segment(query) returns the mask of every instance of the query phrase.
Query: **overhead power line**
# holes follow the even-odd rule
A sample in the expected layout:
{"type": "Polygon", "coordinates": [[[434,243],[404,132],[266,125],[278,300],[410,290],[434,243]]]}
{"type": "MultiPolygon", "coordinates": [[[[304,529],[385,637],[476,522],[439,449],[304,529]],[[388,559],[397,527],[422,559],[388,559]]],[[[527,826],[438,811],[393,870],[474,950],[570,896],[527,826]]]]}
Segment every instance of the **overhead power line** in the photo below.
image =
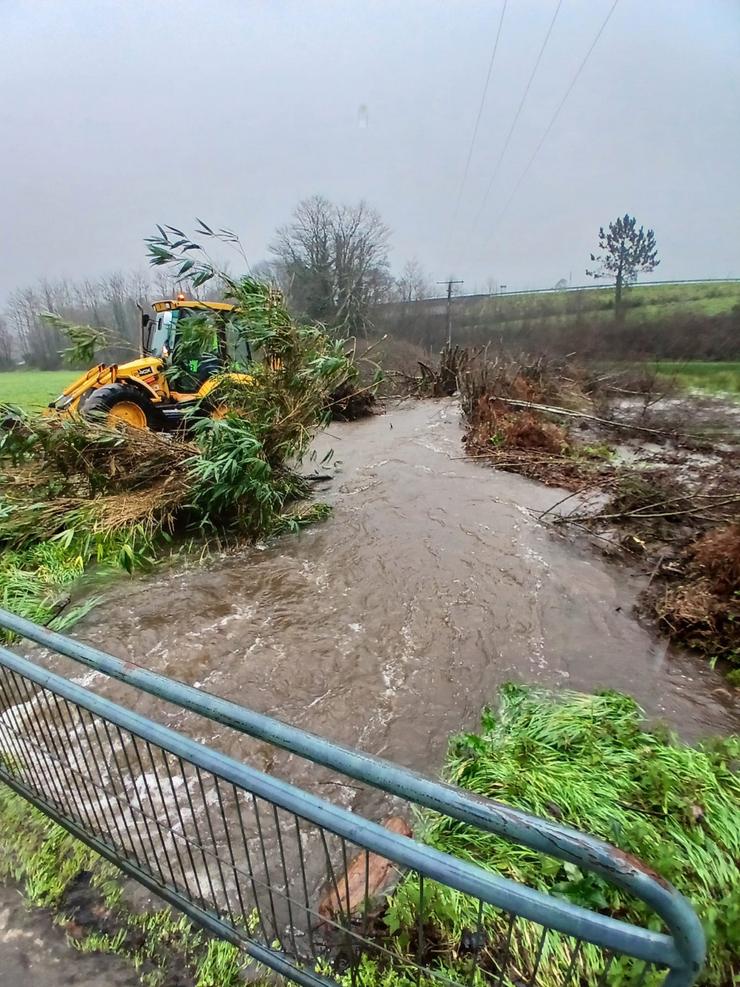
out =
{"type": "Polygon", "coordinates": [[[496,233],[499,224],[512,202],[544,144],[588,61],[618,4],[619,0],[613,0],[612,4],[569,84],[564,94],[553,113],[547,126],[526,165],[521,173],[504,205],[498,214],[494,223],[492,237],[496,233]]]}
{"type": "Polygon", "coordinates": [[[492,51],[478,109],[476,118],[461,180],[459,187],[453,215],[450,227],[450,240],[455,227],[464,190],[467,180],[487,95],[501,36],[503,23],[508,1],[504,0],[499,19],[492,51]]]}
{"type": "Polygon", "coordinates": [[[494,184],[525,104],[531,87],[540,65],[560,10],[563,0],[558,0],[556,7],[527,83],[515,114],[490,178],[474,220],[471,232],[476,229],[480,217],[487,202],[489,195],[494,184]]]}

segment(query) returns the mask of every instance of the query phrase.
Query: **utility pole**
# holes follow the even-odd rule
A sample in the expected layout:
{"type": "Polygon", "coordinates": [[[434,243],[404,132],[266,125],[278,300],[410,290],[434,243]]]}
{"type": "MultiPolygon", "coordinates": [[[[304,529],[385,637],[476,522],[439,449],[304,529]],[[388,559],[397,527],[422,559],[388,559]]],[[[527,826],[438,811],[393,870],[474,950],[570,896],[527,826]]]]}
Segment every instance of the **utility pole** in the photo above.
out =
{"type": "Polygon", "coordinates": [[[463,284],[465,280],[457,280],[449,279],[445,281],[436,281],[437,284],[447,284],[447,347],[451,349],[452,333],[452,321],[451,308],[452,286],[455,284],[463,284]]]}

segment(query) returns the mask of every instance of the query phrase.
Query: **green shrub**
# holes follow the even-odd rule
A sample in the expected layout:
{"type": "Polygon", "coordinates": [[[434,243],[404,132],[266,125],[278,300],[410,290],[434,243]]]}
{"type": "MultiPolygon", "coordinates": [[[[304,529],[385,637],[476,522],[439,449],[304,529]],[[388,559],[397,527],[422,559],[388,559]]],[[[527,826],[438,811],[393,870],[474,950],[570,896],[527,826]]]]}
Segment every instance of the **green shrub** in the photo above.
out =
{"type": "MultiPolygon", "coordinates": [[[[740,778],[736,771],[740,740],[737,736],[689,747],[669,733],[644,728],[643,713],[631,698],[612,692],[591,696],[569,693],[555,694],[511,684],[502,690],[499,711],[483,713],[480,732],[460,735],[450,742],[445,779],[471,791],[587,831],[642,859],[676,886],[693,903],[706,930],[709,946],[708,963],[698,983],[717,987],[729,983],[740,959],[737,931],[740,926],[740,778]]],[[[653,929],[662,924],[645,904],[595,876],[454,820],[426,813],[419,834],[429,844],[505,876],[579,904],[653,929]]],[[[444,962],[450,962],[465,930],[477,928],[477,902],[444,886],[425,887],[425,911],[436,941],[451,944],[444,962]]],[[[418,881],[404,882],[391,897],[386,920],[400,948],[415,910],[418,881]]],[[[561,984],[570,959],[570,946],[560,936],[547,936],[538,984],[561,984]]],[[[525,979],[532,967],[539,929],[526,923],[513,939],[511,958],[525,979]]],[[[601,951],[584,944],[578,960],[578,975],[583,984],[596,984],[604,962],[601,951]]],[[[504,936],[507,916],[491,908],[483,912],[490,942],[504,936]]],[[[628,983],[633,962],[618,958],[610,970],[610,983],[628,983]]],[[[649,972],[646,983],[657,983],[663,974],[649,972]]]]}

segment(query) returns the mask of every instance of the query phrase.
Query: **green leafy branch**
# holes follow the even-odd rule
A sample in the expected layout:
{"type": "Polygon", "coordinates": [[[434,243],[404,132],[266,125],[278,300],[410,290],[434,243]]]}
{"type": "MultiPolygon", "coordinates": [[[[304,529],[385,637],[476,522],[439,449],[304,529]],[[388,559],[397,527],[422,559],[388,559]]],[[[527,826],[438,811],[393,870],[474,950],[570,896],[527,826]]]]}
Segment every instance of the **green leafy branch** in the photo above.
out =
{"type": "MultiPolygon", "coordinates": [[[[150,265],[155,266],[177,265],[175,280],[179,282],[187,278],[194,289],[217,277],[230,287],[234,284],[224,271],[217,269],[204,247],[175,226],[157,224],[158,234],[145,238],[150,265]]],[[[249,268],[248,261],[239,237],[234,231],[224,228],[214,230],[196,217],[198,227],[195,232],[197,236],[211,238],[236,248],[249,268]]]]}
{"type": "Polygon", "coordinates": [[[72,344],[61,351],[67,365],[88,365],[95,362],[97,353],[101,350],[115,346],[125,348],[135,352],[136,348],[128,339],[108,328],[73,323],[52,312],[44,312],[39,316],[45,323],[60,332],[72,344]]]}

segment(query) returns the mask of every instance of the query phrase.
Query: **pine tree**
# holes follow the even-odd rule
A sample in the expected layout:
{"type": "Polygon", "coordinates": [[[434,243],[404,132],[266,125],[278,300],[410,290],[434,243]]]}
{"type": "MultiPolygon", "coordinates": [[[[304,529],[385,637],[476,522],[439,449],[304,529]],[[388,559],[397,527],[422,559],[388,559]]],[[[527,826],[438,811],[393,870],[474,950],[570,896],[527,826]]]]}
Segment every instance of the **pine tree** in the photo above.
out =
{"type": "Polygon", "coordinates": [[[599,231],[599,254],[591,254],[590,259],[598,266],[593,270],[587,270],[586,275],[594,278],[615,277],[615,317],[620,318],[622,314],[622,301],[623,289],[634,283],[639,273],[653,271],[660,262],[657,258],[657,249],[654,231],[636,227],[636,219],[626,214],[609,224],[607,231],[602,227],[599,231]]]}

